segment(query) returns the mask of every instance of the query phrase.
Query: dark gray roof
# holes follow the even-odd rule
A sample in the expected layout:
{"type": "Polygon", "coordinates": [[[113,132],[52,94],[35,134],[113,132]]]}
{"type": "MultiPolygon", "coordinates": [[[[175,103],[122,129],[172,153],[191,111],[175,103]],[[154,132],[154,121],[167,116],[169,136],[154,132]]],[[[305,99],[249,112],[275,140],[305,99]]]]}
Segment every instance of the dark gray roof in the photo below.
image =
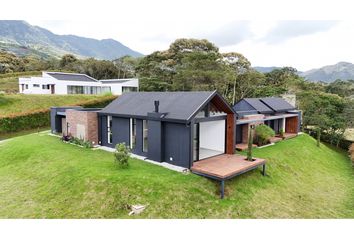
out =
{"type": "Polygon", "coordinates": [[[278,112],[286,111],[295,109],[296,108],[282,98],[274,97],[269,97],[267,98],[261,98],[260,100],[265,104],[275,111],[278,112]]]}
{"type": "Polygon", "coordinates": [[[88,82],[86,81],[93,82],[97,82],[97,80],[87,75],[83,74],[71,73],[67,73],[51,72],[47,72],[47,74],[54,78],[58,80],[71,81],[83,81],[88,82]]]}
{"type": "Polygon", "coordinates": [[[257,98],[244,98],[244,100],[248,103],[256,110],[260,113],[271,113],[274,111],[266,105],[257,98]]]}
{"type": "Polygon", "coordinates": [[[154,101],[159,100],[159,113],[167,113],[163,119],[177,120],[181,120],[185,121],[190,119],[200,108],[217,94],[215,91],[213,92],[128,92],[119,97],[103,109],[100,113],[122,115],[120,116],[146,117],[148,112],[154,112],[154,101]]]}

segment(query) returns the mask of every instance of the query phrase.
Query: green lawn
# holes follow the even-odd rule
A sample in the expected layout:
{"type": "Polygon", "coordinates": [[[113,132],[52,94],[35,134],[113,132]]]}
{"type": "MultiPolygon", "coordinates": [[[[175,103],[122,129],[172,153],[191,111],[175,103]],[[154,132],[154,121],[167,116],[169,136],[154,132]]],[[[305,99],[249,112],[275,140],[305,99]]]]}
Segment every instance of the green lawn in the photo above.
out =
{"type": "Polygon", "coordinates": [[[138,160],[131,160],[131,166],[127,169],[121,169],[114,165],[112,153],[96,150],[85,149],[60,142],[59,138],[40,133],[14,138],[0,144],[0,218],[128,218],[128,207],[131,203],[148,205],[145,211],[140,215],[131,218],[139,218],[354,218],[354,190],[353,171],[350,161],[344,152],[323,145],[317,149],[315,140],[306,135],[278,143],[274,146],[255,150],[255,155],[268,159],[267,176],[263,178],[259,169],[235,178],[226,183],[226,198],[220,201],[216,182],[191,174],[182,174],[138,160]]]}
{"type": "Polygon", "coordinates": [[[48,109],[52,106],[59,106],[72,105],[92,100],[101,99],[107,97],[103,95],[39,95],[27,94],[29,95],[23,94],[10,94],[8,95],[0,95],[0,116],[5,116],[9,114],[19,113],[24,112],[30,112],[34,110],[48,109]]]}

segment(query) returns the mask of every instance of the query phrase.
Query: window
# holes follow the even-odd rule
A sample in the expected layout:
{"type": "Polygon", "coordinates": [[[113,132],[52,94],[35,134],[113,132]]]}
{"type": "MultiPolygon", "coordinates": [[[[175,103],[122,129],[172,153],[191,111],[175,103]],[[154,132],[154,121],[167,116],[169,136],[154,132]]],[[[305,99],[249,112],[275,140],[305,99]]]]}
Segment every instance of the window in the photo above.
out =
{"type": "Polygon", "coordinates": [[[97,95],[103,93],[110,92],[112,88],[108,87],[90,86],[67,86],[67,90],[68,94],[92,94],[97,95]]]}
{"type": "Polygon", "coordinates": [[[83,86],[67,86],[67,90],[68,94],[83,94],[84,92],[83,86]]]}
{"type": "Polygon", "coordinates": [[[42,89],[46,89],[49,90],[50,88],[50,87],[47,83],[46,85],[42,85],[42,89]]]}
{"type": "Polygon", "coordinates": [[[40,84],[33,84],[33,87],[40,87],[40,84]]]}
{"type": "Polygon", "coordinates": [[[112,144],[112,132],[111,128],[112,126],[112,116],[107,116],[107,142],[110,144],[112,144]]]}
{"type": "Polygon", "coordinates": [[[148,122],[147,120],[143,120],[143,152],[147,152],[148,150],[148,128],[147,124],[148,126],[148,122]]]}
{"type": "Polygon", "coordinates": [[[111,92],[111,87],[101,87],[101,93],[107,93],[111,92]]]}
{"type": "Polygon", "coordinates": [[[28,89],[29,88],[28,84],[25,84],[25,89],[28,89]]]}
{"type": "Polygon", "coordinates": [[[137,92],[137,87],[129,87],[123,86],[122,89],[122,93],[129,92],[137,92]]]}
{"type": "Polygon", "coordinates": [[[135,148],[136,144],[136,119],[131,118],[130,121],[130,148],[133,149],[135,148]]]}

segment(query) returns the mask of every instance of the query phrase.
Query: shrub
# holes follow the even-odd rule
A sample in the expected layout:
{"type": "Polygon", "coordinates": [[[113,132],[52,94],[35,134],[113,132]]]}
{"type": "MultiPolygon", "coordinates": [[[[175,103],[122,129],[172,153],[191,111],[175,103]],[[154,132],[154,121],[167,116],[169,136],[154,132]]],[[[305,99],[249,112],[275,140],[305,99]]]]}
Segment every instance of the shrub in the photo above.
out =
{"type": "Polygon", "coordinates": [[[260,146],[264,145],[270,142],[270,138],[276,135],[275,134],[275,133],[273,129],[272,129],[268,126],[264,124],[259,124],[261,125],[256,126],[255,131],[255,143],[260,146]]]}
{"type": "Polygon", "coordinates": [[[119,166],[123,167],[127,167],[129,164],[129,155],[130,151],[128,147],[124,144],[126,143],[120,143],[115,146],[116,151],[114,153],[115,161],[119,166]]]}
{"type": "Polygon", "coordinates": [[[284,139],[285,135],[284,129],[280,129],[279,133],[280,137],[284,139]]]}
{"type": "Polygon", "coordinates": [[[82,146],[86,148],[92,148],[93,146],[91,142],[89,141],[85,141],[85,140],[74,137],[72,137],[69,135],[65,135],[63,136],[62,136],[61,140],[65,142],[69,142],[74,144],[82,146]]]}

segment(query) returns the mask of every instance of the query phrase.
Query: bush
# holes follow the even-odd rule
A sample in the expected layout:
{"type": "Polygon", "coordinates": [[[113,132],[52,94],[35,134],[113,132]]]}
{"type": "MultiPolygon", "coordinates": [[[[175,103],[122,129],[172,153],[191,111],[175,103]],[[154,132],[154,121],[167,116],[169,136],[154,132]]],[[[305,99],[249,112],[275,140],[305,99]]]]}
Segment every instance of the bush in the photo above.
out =
{"type": "Polygon", "coordinates": [[[256,126],[255,131],[255,143],[260,146],[264,145],[270,142],[270,138],[275,136],[275,133],[273,129],[272,129],[268,126],[264,124],[259,124],[261,125],[256,126]]]}
{"type": "Polygon", "coordinates": [[[121,167],[126,167],[129,165],[129,161],[128,163],[130,157],[129,156],[130,151],[128,147],[124,144],[126,143],[120,143],[115,146],[116,151],[114,152],[115,162],[121,167]]]}

